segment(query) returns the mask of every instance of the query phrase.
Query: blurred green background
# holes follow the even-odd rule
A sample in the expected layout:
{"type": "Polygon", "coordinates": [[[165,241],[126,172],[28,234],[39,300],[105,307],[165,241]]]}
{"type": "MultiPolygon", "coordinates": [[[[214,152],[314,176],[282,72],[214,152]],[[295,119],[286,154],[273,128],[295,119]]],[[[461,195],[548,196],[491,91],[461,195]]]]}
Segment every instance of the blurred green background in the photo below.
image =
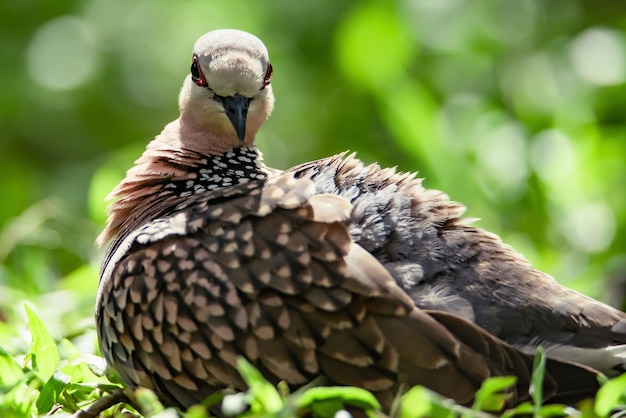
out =
{"type": "Polygon", "coordinates": [[[276,110],[257,138],[269,165],[280,168],[350,149],[366,161],[418,172],[427,187],[440,189],[468,206],[468,216],[481,218],[478,225],[492,231],[562,283],[623,308],[626,271],[626,2],[610,0],[503,0],[291,1],[110,0],[16,1],[2,0],[0,8],[0,191],[0,337],[3,345],[17,350],[29,340],[23,337],[23,301],[32,301],[54,334],[84,338],[82,350],[95,350],[92,316],[102,251],[92,244],[105,222],[105,197],[155,134],[177,115],[177,92],[189,68],[192,45],[201,34],[216,28],[233,27],[253,32],[266,42],[276,74],[272,82],[277,100],[276,110]]]}

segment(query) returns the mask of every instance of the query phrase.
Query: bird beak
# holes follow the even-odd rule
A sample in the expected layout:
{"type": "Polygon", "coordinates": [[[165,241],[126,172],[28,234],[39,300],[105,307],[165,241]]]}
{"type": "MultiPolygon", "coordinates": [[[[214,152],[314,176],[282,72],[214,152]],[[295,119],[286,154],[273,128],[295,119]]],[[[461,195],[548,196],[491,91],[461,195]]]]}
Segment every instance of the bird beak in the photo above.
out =
{"type": "Polygon", "coordinates": [[[250,98],[239,95],[231,96],[226,96],[226,97],[215,95],[215,100],[219,102],[223,105],[225,112],[231,123],[241,144],[244,141],[246,133],[246,122],[247,114],[250,102],[250,98]]]}

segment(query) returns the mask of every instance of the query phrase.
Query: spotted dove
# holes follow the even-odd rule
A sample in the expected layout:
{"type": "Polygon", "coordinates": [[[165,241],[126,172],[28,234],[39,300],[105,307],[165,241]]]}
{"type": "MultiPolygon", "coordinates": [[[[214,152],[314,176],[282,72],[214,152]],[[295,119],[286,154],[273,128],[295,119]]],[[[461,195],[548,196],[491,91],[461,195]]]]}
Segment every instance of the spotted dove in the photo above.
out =
{"type": "Polygon", "coordinates": [[[234,30],[217,30],[204,35],[195,43],[190,74],[186,77],[179,97],[180,117],[163,128],[112,193],[109,221],[98,242],[111,241],[102,268],[95,315],[102,354],[130,388],[150,387],[167,403],[188,408],[221,388],[246,389],[235,367],[238,356],[246,357],[271,382],[285,381],[294,389],[321,375],[331,384],[360,386],[372,391],[388,409],[401,384],[421,384],[462,403],[469,403],[482,382],[490,376],[517,375],[518,381],[509,398],[510,405],[527,399],[533,352],[541,344],[549,354],[544,397],[572,401],[593,394],[597,387],[595,370],[614,375],[625,366],[626,315],[560,285],[549,276],[532,268],[527,261],[494,235],[472,226],[461,217],[464,209],[441,192],[424,189],[416,176],[361,163],[352,155],[341,154],[281,171],[266,167],[254,142],[255,134],[273,109],[272,68],[265,45],[251,34],[234,30]]]}

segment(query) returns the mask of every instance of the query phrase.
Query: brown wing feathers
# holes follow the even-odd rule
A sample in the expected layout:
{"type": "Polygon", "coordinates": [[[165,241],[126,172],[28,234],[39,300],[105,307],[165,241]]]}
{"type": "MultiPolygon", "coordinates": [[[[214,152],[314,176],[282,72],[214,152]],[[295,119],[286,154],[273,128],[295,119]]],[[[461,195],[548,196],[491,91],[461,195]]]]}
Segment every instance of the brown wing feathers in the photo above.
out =
{"type": "MultiPolygon", "coordinates": [[[[235,368],[237,355],[244,355],[274,381],[284,380],[297,387],[320,375],[325,375],[335,384],[362,386],[377,393],[385,402],[391,402],[399,383],[424,384],[461,402],[469,402],[482,381],[491,375],[518,374],[521,388],[528,386],[529,359],[474,327],[464,328],[458,318],[452,333],[441,319],[453,320],[418,310],[385,269],[371,255],[353,243],[341,222],[349,213],[349,203],[335,196],[313,196],[310,181],[286,175],[272,179],[251,192],[249,185],[243,194],[185,203],[172,217],[183,216],[188,224],[186,235],[143,228],[159,238],[152,243],[149,235],[121,260],[106,284],[100,315],[103,349],[112,365],[135,386],[149,386],[186,407],[222,387],[245,388],[235,368]]],[[[520,389],[517,401],[526,395],[520,389]]]]}

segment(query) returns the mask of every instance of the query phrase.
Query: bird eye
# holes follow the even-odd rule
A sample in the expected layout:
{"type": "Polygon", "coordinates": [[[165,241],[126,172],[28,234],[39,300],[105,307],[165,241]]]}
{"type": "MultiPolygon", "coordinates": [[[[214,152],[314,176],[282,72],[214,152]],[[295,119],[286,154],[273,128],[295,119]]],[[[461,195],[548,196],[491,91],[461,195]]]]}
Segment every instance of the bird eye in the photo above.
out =
{"type": "Polygon", "coordinates": [[[193,57],[193,61],[191,67],[191,73],[192,81],[197,85],[201,87],[208,87],[208,83],[205,79],[201,69],[198,63],[198,58],[195,54],[193,57]]]}
{"type": "Polygon", "coordinates": [[[263,83],[263,85],[261,89],[262,90],[268,85],[270,84],[270,81],[273,74],[273,68],[270,62],[268,64],[264,78],[263,83]]]}

